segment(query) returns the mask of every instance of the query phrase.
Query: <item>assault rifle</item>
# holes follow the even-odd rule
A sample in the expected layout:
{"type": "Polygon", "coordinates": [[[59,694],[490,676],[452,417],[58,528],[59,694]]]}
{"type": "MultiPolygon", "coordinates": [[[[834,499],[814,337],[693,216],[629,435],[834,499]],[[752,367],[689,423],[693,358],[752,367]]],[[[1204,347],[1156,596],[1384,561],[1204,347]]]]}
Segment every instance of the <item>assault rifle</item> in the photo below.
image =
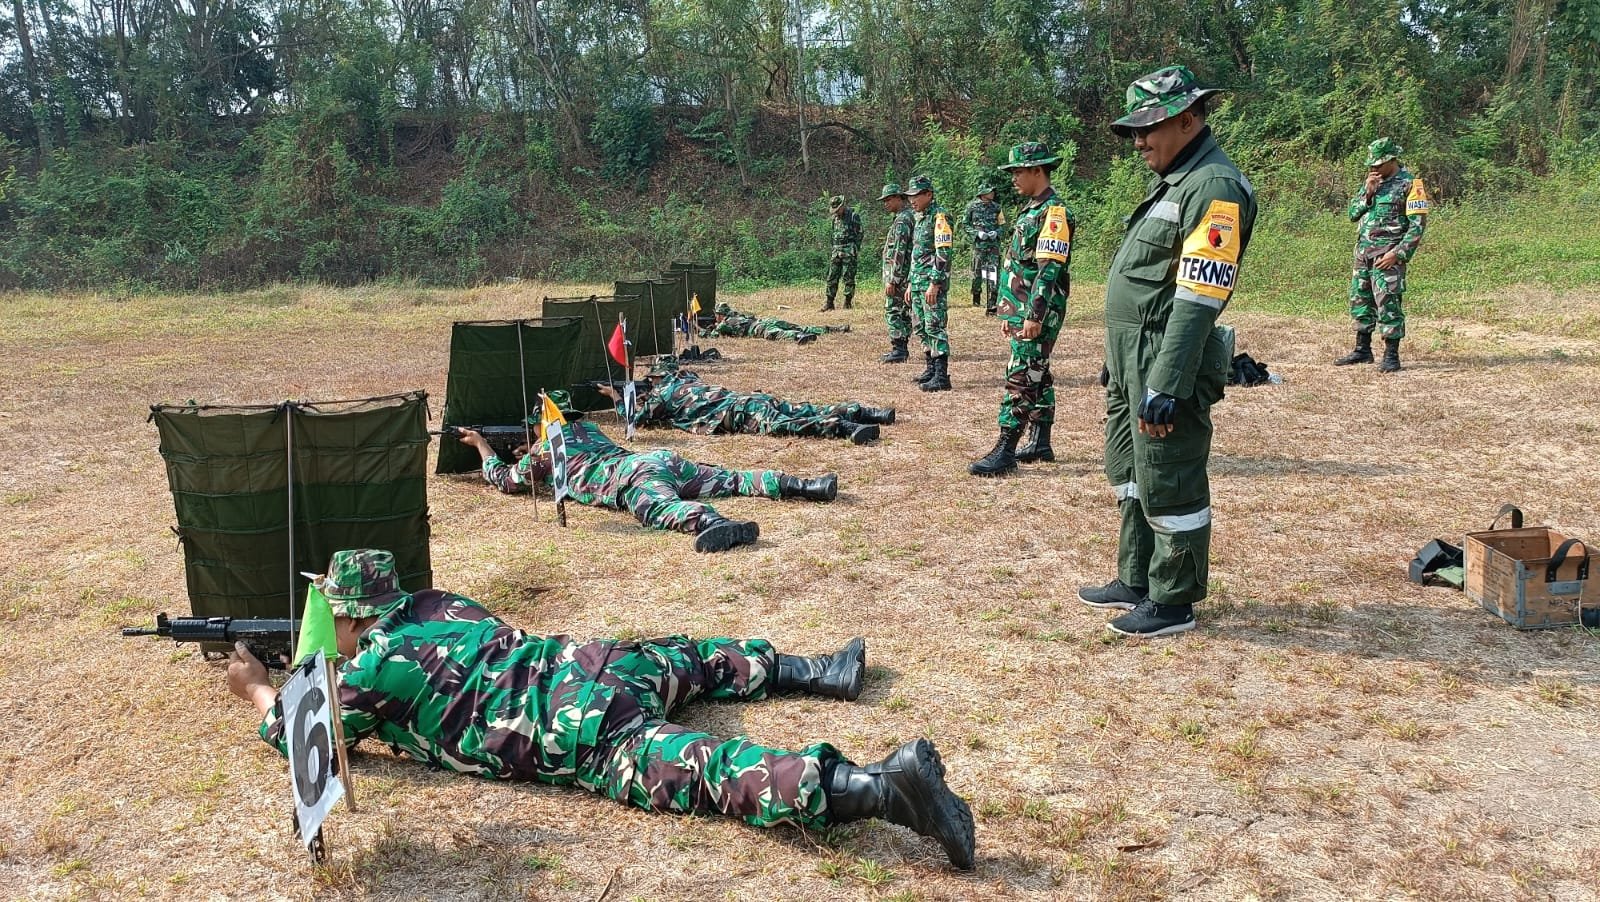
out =
{"type": "Polygon", "coordinates": [[[250,651],[269,668],[283,669],[282,657],[289,657],[293,651],[289,643],[292,628],[298,630],[299,622],[286,619],[259,619],[224,617],[188,617],[170,618],[164,612],[157,615],[155,628],[124,627],[121,631],[124,637],[152,635],[171,638],[178,643],[192,642],[230,645],[241,640],[250,651]]]}
{"type": "Polygon", "coordinates": [[[504,462],[508,463],[516,461],[515,450],[528,442],[529,437],[537,439],[539,427],[509,426],[491,426],[473,425],[467,426],[445,425],[438,430],[430,430],[430,434],[459,439],[464,431],[474,431],[483,436],[497,456],[504,462]]]}
{"type": "MultiPolygon", "coordinates": [[[[628,382],[619,380],[592,380],[576,384],[575,387],[597,390],[608,387],[615,391],[620,395],[623,391],[628,382]]],[[[648,392],[652,386],[652,381],[648,378],[633,380],[637,392],[641,394],[648,392]]]]}

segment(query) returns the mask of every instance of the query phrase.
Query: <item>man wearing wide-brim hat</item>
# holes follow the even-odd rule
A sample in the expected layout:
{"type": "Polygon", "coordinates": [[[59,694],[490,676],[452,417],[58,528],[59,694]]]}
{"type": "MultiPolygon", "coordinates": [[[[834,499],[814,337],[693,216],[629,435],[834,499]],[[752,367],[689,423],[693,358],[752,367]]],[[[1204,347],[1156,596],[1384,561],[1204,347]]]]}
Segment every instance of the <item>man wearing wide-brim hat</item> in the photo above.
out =
{"type": "Polygon", "coordinates": [[[885,301],[885,317],[891,349],[879,359],[885,363],[901,363],[908,359],[908,344],[912,329],[909,300],[907,294],[914,226],[914,215],[900,186],[895,183],[887,183],[878,197],[892,218],[885,239],[881,256],[885,301]]]}
{"type": "Polygon", "coordinates": [[[995,316],[997,304],[997,285],[1000,257],[1000,235],[1006,221],[1004,213],[995,199],[995,189],[991,184],[983,183],[979,187],[973,200],[968,203],[962,218],[963,229],[973,244],[973,255],[971,281],[972,306],[986,306],[986,315],[995,316]]]}
{"type": "Polygon", "coordinates": [[[951,217],[935,198],[932,178],[927,175],[915,175],[908,184],[906,193],[915,212],[911,266],[909,275],[912,326],[924,347],[927,366],[914,380],[927,392],[951,390],[948,363],[950,351],[947,324],[947,308],[953,238],[951,217]]]}
{"type": "Polygon", "coordinates": [[[1126,91],[1125,115],[1110,125],[1117,134],[1129,138],[1154,174],[1148,193],[1129,216],[1126,234],[1108,272],[1106,295],[1106,424],[1105,469],[1122,514],[1117,577],[1103,587],[1084,588],[1079,594],[1089,606],[1128,611],[1108,624],[1115,633],[1151,637],[1178,633],[1194,628],[1193,605],[1207,595],[1212,514],[1207,468],[1212,436],[1210,407],[1222,398],[1232,355],[1232,330],[1215,324],[1235,289],[1257,211],[1253,188],[1215,141],[1207,122],[1209,96],[1219,89],[1203,87],[1186,67],[1171,65],[1136,80],[1126,91]]]}
{"type": "Polygon", "coordinates": [[[1378,370],[1387,373],[1400,371],[1399,345],[1405,334],[1404,294],[1406,266],[1416,252],[1424,234],[1430,203],[1425,184],[1402,166],[1399,159],[1403,150],[1396,141],[1386,137],[1371,142],[1366,159],[1368,171],[1362,190],[1353,197],[1348,210],[1351,220],[1360,223],[1354,259],[1349,308],[1355,324],[1355,348],[1333,362],[1339,366],[1374,362],[1371,341],[1374,330],[1380,332],[1386,347],[1378,370]]]}
{"type": "Polygon", "coordinates": [[[862,226],[860,215],[849,206],[844,195],[834,195],[828,200],[832,218],[831,233],[830,262],[826,285],[826,301],[821,311],[833,310],[841,280],[844,284],[843,305],[847,310],[852,307],[856,284],[856,271],[862,236],[862,226]]]}

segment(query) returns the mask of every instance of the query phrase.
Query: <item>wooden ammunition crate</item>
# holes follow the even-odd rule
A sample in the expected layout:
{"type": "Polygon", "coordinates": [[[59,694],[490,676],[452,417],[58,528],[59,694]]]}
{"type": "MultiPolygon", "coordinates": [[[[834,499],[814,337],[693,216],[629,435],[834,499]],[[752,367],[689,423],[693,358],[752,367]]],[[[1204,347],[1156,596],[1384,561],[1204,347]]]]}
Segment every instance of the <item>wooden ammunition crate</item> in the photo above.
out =
{"type": "Polygon", "coordinates": [[[1550,527],[1520,528],[1520,515],[1517,528],[1468,533],[1465,542],[1465,594],[1484,608],[1499,616],[1518,629],[1538,629],[1568,626],[1580,622],[1579,601],[1590,607],[1600,605],[1600,598],[1584,596],[1591,564],[1600,567],[1600,555],[1592,554],[1583,543],[1575,541],[1564,550],[1569,538],[1550,527]]]}

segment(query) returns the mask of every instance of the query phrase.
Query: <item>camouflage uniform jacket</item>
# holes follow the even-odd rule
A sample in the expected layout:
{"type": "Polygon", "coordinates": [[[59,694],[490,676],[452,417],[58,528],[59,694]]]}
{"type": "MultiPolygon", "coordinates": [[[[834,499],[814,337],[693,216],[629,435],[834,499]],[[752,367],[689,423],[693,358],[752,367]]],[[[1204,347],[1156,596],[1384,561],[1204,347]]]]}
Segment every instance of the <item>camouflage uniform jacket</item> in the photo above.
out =
{"type": "Polygon", "coordinates": [[[831,251],[834,258],[845,256],[856,256],[859,252],[863,234],[862,222],[860,216],[854,209],[846,208],[832,218],[831,251]]]}
{"type": "Polygon", "coordinates": [[[1352,221],[1360,221],[1357,252],[1381,249],[1385,252],[1392,249],[1401,263],[1408,262],[1414,255],[1423,237],[1430,202],[1422,179],[1415,177],[1402,167],[1380,184],[1369,204],[1364,190],[1357,193],[1350,203],[1348,212],[1352,221]]]}
{"type": "Polygon", "coordinates": [[[1071,243],[1076,222],[1052,187],[1028,201],[1015,222],[999,281],[998,317],[1017,327],[1027,319],[1042,323],[1051,309],[1063,316],[1070,291],[1070,275],[1071,243]]]}
{"type": "Polygon", "coordinates": [[[929,285],[947,286],[949,282],[953,236],[949,215],[939,203],[933,202],[921,213],[916,214],[910,277],[913,292],[924,291],[929,285]]]}
{"type": "Polygon", "coordinates": [[[882,279],[886,288],[904,287],[909,275],[915,219],[914,211],[908,205],[895,215],[886,236],[882,253],[882,279]]]}
{"type": "MultiPolygon", "coordinates": [[[[566,442],[568,494],[576,503],[624,509],[621,494],[628,486],[625,477],[630,469],[625,464],[635,455],[614,443],[586,419],[567,423],[564,429],[566,442]]],[[[535,455],[529,454],[520,459],[514,467],[494,456],[483,464],[483,477],[503,493],[518,493],[527,491],[531,480],[529,473],[535,455]]],[[[548,442],[540,444],[539,454],[548,452],[548,442]]]]}
{"type": "MultiPolygon", "coordinates": [[[[650,390],[637,398],[634,420],[636,426],[654,422],[673,425],[697,434],[714,434],[720,427],[726,431],[738,431],[733,421],[736,408],[751,395],[704,383],[692,375],[674,373],[657,377],[650,390]]],[[[619,401],[616,408],[619,417],[625,414],[622,405],[619,401]]]]}
{"type": "MultiPolygon", "coordinates": [[[[592,679],[604,668],[606,643],[579,644],[563,636],[531,636],[502,622],[471,599],[439,590],[424,590],[405,598],[360,638],[357,656],[341,666],[340,708],[347,746],[371,735],[399,752],[437,768],[498,779],[541,779],[567,783],[578,766],[578,748],[595,744],[615,690],[592,679]]],[[[284,753],[285,740],[281,706],[276,702],[260,727],[260,737],[284,753]]]]}
{"type": "Polygon", "coordinates": [[[967,206],[962,221],[964,230],[976,248],[997,248],[1000,241],[999,231],[1005,223],[1005,216],[998,203],[979,199],[972,200],[967,206]],[[995,233],[995,237],[989,238],[980,237],[980,233],[995,233]]]}
{"type": "Polygon", "coordinates": [[[734,312],[720,315],[722,319],[712,325],[700,329],[698,334],[702,337],[742,337],[761,336],[768,330],[790,331],[800,333],[822,334],[826,331],[824,327],[800,325],[777,319],[758,317],[747,313],[734,312]]]}

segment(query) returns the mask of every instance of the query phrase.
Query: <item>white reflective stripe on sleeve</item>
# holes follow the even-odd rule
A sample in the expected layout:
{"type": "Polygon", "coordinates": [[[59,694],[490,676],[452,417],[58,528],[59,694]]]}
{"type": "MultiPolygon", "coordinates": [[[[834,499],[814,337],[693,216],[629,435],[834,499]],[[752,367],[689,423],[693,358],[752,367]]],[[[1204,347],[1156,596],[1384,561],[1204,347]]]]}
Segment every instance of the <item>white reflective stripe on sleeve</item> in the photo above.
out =
{"type": "Polygon", "coordinates": [[[1146,518],[1153,531],[1164,534],[1173,534],[1195,530],[1209,525],[1213,520],[1210,506],[1191,514],[1171,515],[1154,515],[1146,518]]]}
{"type": "Polygon", "coordinates": [[[1164,199],[1153,206],[1149,214],[1149,218],[1159,219],[1176,223],[1181,223],[1181,210],[1178,203],[1164,199]]]}
{"type": "Polygon", "coordinates": [[[1180,286],[1175,289],[1174,299],[1187,301],[1207,306],[1218,311],[1222,310],[1224,305],[1223,301],[1201,295],[1186,287],[1180,286]]]}
{"type": "Polygon", "coordinates": [[[1130,499],[1135,500],[1139,500],[1139,490],[1136,482],[1130,482],[1114,486],[1113,491],[1116,498],[1119,503],[1130,499]]]}

